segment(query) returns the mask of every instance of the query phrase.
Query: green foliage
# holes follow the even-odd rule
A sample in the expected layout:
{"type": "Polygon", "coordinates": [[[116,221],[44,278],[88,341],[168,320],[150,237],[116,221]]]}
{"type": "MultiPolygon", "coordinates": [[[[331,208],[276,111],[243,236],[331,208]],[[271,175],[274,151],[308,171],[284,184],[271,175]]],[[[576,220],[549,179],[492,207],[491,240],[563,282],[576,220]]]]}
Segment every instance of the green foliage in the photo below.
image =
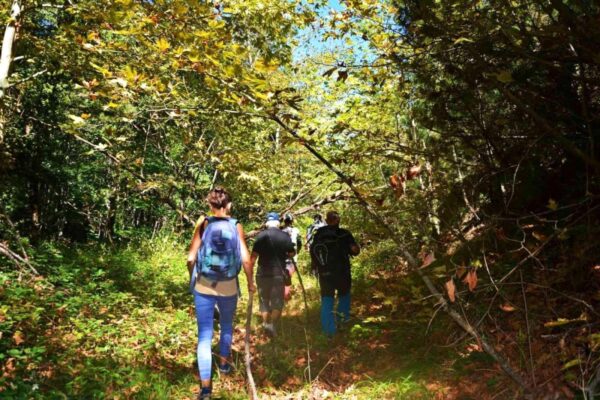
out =
{"type": "Polygon", "coordinates": [[[2,273],[2,301],[0,355],[6,372],[0,384],[4,396],[19,398],[24,393],[38,393],[38,397],[56,396],[104,398],[111,391],[132,395],[150,394],[159,389],[158,398],[167,398],[184,386],[187,391],[194,381],[189,377],[180,382],[181,387],[171,387],[172,371],[188,369],[193,362],[193,351],[180,352],[182,347],[193,349],[195,341],[195,323],[189,313],[186,273],[181,263],[181,253],[172,250],[181,248],[173,238],[163,237],[139,246],[129,247],[116,251],[110,248],[92,248],[85,246],[70,248],[49,244],[39,251],[38,260],[44,262],[46,278],[30,280],[21,279],[14,273],[2,273]]]}

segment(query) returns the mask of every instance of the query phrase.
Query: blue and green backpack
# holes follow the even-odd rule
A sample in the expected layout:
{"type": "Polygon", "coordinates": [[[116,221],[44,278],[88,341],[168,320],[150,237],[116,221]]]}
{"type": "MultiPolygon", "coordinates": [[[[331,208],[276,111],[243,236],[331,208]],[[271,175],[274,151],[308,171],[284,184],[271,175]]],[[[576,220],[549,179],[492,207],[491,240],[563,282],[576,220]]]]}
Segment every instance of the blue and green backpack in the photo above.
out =
{"type": "Polygon", "coordinates": [[[237,228],[237,220],[232,218],[225,218],[209,217],[207,219],[208,223],[203,233],[201,246],[198,251],[195,268],[194,275],[192,279],[192,289],[195,284],[196,276],[201,275],[212,281],[215,286],[218,281],[227,281],[236,278],[241,269],[241,251],[239,234],[237,228]]]}

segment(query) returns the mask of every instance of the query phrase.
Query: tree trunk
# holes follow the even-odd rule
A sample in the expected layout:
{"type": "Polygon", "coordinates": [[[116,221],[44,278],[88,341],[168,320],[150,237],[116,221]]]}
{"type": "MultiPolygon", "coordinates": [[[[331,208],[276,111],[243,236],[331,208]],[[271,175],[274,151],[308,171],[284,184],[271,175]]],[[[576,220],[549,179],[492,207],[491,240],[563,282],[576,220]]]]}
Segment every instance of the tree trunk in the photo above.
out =
{"type": "Polygon", "coordinates": [[[22,9],[20,0],[13,0],[11,8],[10,18],[5,30],[2,45],[0,56],[0,99],[4,97],[6,89],[8,89],[9,85],[8,79],[13,55],[13,45],[15,40],[19,16],[20,18],[22,9]]]}

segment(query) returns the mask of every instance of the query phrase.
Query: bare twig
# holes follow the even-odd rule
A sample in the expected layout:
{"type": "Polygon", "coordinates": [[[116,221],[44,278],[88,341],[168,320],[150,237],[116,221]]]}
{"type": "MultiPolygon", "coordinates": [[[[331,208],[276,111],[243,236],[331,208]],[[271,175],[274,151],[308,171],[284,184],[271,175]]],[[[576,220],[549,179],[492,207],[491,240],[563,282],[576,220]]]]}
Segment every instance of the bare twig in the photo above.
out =
{"type": "Polygon", "coordinates": [[[521,288],[522,296],[523,297],[524,309],[527,333],[528,349],[529,355],[532,380],[534,388],[536,387],[536,380],[532,349],[530,324],[529,317],[527,300],[525,290],[525,282],[524,284],[522,269],[519,270],[521,288]]]}

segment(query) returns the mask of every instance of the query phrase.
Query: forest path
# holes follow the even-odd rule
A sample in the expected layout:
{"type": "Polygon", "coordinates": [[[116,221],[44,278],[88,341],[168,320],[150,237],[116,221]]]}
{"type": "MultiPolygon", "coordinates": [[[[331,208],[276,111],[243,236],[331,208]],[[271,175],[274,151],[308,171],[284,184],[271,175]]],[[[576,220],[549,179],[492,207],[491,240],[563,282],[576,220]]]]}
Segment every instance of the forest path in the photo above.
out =
{"type": "MultiPolygon", "coordinates": [[[[9,337],[17,345],[4,354],[9,360],[0,387],[2,399],[113,399],[194,400],[198,390],[196,355],[197,332],[193,305],[182,260],[185,250],[178,238],[164,237],[150,242],[120,247],[90,245],[66,247],[49,247],[43,255],[47,261],[43,277],[24,279],[16,275],[0,274],[0,321],[18,326],[18,332],[9,337]]],[[[260,330],[256,296],[254,303],[252,340],[253,372],[260,399],[489,399],[510,387],[496,366],[479,353],[440,312],[426,332],[433,308],[419,300],[425,296],[413,277],[381,272],[364,278],[357,273],[353,282],[352,318],[350,323],[331,340],[321,335],[319,317],[320,300],[316,279],[304,275],[308,300],[308,324],[299,286],[286,307],[276,339],[270,340],[260,330]],[[308,353],[310,357],[310,374],[308,370],[308,353]],[[452,347],[442,346],[454,342],[452,347]]],[[[247,399],[244,359],[244,330],[248,297],[243,274],[239,277],[242,293],[237,310],[233,348],[235,372],[227,377],[214,376],[215,399],[247,399]]]]}
{"type": "MultiPolygon", "coordinates": [[[[349,324],[331,340],[320,333],[318,286],[315,278],[304,276],[308,301],[308,324],[299,285],[295,282],[295,294],[286,306],[277,337],[273,340],[266,337],[259,326],[258,311],[255,300],[252,339],[253,372],[260,398],[285,399],[413,399],[492,398],[492,393],[500,391],[499,371],[482,354],[475,351],[465,343],[465,352],[458,357],[454,348],[440,346],[451,336],[450,329],[434,323],[428,335],[426,329],[429,310],[408,301],[403,296],[409,288],[397,283],[392,284],[388,277],[381,276],[355,282],[353,290],[352,318],[349,324]],[[474,373],[478,375],[477,380],[461,378],[474,373]],[[309,377],[308,353],[310,353],[310,382],[309,377]]],[[[244,295],[238,306],[238,320],[233,347],[238,374],[222,379],[218,377],[215,381],[216,394],[222,398],[229,398],[246,385],[244,371],[244,325],[247,299],[244,295]]]]}

